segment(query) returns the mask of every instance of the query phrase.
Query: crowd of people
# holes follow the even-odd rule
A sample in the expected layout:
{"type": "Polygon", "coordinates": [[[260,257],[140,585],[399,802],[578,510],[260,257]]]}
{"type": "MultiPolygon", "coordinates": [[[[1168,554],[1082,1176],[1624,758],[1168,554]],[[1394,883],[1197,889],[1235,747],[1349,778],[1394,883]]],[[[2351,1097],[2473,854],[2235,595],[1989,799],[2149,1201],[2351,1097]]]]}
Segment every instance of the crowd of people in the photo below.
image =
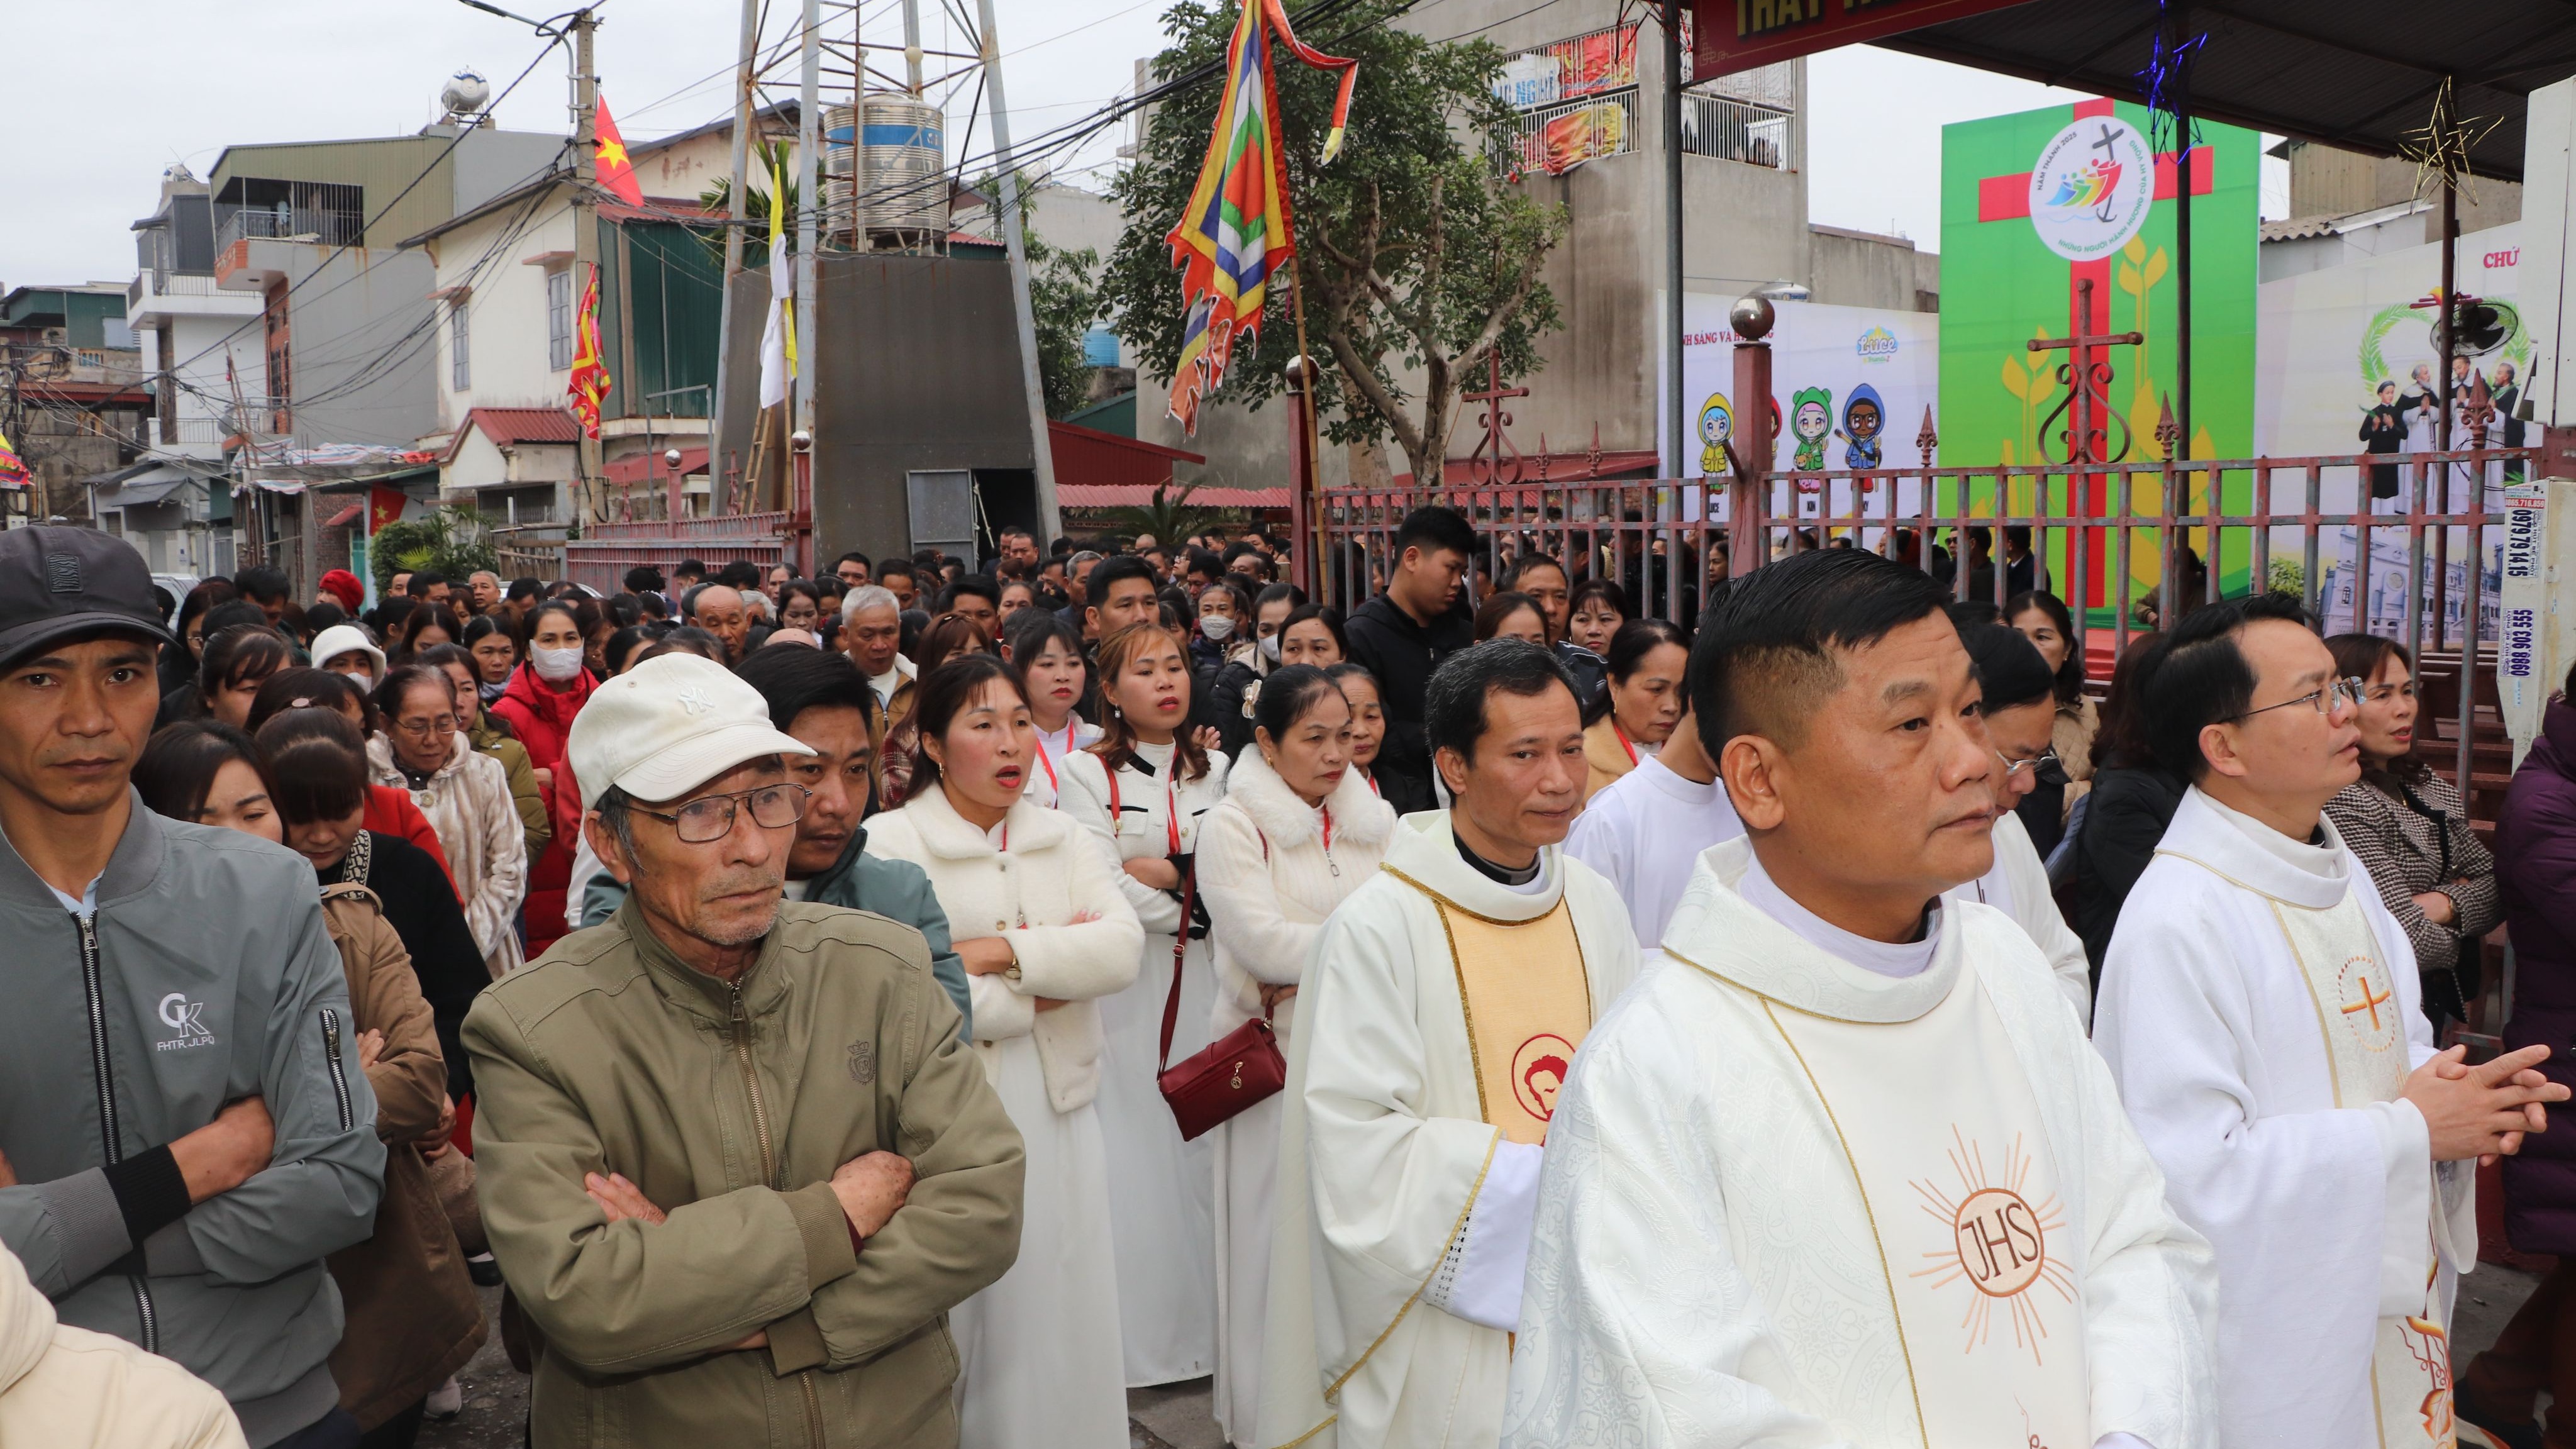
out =
{"type": "Polygon", "coordinates": [[[2501,1157],[2515,1245],[2576,1252],[2576,1147],[2546,1147],[2576,996],[2575,716],[2555,702],[2490,843],[2418,752],[2415,661],[2389,639],[2319,635],[2288,599],[2228,599],[2132,641],[2096,700],[2070,613],[2022,547],[2006,604],[1968,603],[1920,560],[1824,547],[1711,582],[1690,626],[1642,613],[1625,584],[1425,507],[1394,531],[1381,588],[1347,615],[1302,593],[1267,535],[1057,541],[1005,528],[984,560],[844,554],[814,578],[745,562],[634,568],[616,593],[491,573],[325,574],[310,601],[265,567],[168,597],[121,540],[54,526],[0,536],[0,912],[17,935],[0,1064],[0,1443],[401,1447],[460,1408],[459,1370],[496,1333],[530,1386],[532,1444],[1112,1447],[1129,1443],[1127,1390],[1212,1377],[1217,1426],[1240,1448],[2009,1442],[2113,1449],[2542,1441],[2535,1396],[2575,1387],[2576,1269],[2557,1274],[2454,1385],[2446,1325],[2477,1244],[2471,1165],[2501,1157]],[[2476,1015],[2485,940],[2502,925],[2524,962],[2506,1052],[2475,1066],[2440,1039],[2476,1015]]]}

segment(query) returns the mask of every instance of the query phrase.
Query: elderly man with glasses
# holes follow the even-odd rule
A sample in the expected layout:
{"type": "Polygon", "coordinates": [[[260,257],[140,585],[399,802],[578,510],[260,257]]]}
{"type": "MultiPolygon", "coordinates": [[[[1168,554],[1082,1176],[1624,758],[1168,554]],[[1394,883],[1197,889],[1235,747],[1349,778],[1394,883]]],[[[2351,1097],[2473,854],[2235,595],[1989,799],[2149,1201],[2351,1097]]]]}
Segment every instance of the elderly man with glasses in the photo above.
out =
{"type": "Polygon", "coordinates": [[[2458,1046],[2438,1053],[2420,1006],[2412,945],[2322,807],[2358,776],[2357,681],[2343,679],[2294,599],[2272,595],[2205,606],[2180,623],[2143,690],[2154,755],[2191,783],[2151,862],[2125,901],[2105,962],[2094,1038],[2181,1217],[2211,1241],[2219,1267],[2216,1357],[2223,1445],[2450,1444],[2454,1435],[2447,1329],[2458,1274],[2474,1264],[2477,1242],[2473,1165],[2519,1149],[2524,1133],[2546,1127],[2545,1104],[2570,1095],[2534,1070],[2550,1049],[2538,1044],[2470,1068],[2458,1046]]]}
{"type": "Polygon", "coordinates": [[[760,693],[712,662],[675,653],[601,685],[572,727],[567,753],[583,791],[587,840],[630,896],[609,923],[575,933],[481,997],[463,1026],[481,1094],[475,1141],[485,1228],[534,1336],[533,1445],[954,1446],[956,1355],[945,1312],[1001,1275],[1017,1254],[1024,1147],[967,1046],[920,932],[875,915],[781,898],[807,792],[784,763],[815,751],[774,728],[760,693]]]}

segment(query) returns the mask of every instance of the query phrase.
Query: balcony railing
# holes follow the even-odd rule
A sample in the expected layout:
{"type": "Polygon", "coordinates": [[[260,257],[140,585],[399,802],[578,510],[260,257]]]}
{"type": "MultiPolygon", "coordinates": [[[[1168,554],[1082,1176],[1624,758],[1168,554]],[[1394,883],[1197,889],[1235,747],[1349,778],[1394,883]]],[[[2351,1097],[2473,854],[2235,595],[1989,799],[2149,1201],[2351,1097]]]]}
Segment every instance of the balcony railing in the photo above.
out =
{"type": "Polygon", "coordinates": [[[1637,150],[1637,89],[1631,88],[1530,110],[1519,115],[1511,165],[1519,174],[1542,173],[1555,176],[1587,161],[1637,150]]]}
{"type": "Polygon", "coordinates": [[[336,246],[357,244],[363,232],[363,218],[352,213],[281,207],[238,210],[223,217],[217,231],[216,246],[218,253],[245,239],[270,239],[312,242],[336,246]]]}
{"type": "Polygon", "coordinates": [[[1795,170],[1793,114],[1786,110],[1716,95],[1685,93],[1682,119],[1683,151],[1690,154],[1784,170],[1795,170]]]}

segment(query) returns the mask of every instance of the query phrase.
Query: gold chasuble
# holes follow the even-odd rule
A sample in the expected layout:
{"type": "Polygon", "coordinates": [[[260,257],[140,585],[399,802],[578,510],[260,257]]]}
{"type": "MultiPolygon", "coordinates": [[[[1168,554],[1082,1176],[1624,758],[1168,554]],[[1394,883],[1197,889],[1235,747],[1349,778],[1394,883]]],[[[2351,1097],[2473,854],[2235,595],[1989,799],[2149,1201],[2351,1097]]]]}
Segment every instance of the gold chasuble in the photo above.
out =
{"type": "MultiPolygon", "coordinates": [[[[2266,898],[2307,984],[2332,1072],[2335,1106],[2342,1108],[2395,1100],[2410,1073],[2407,1041],[2388,965],[2380,960],[2368,919],[2356,896],[2348,891],[2337,905],[2320,911],[2272,897],[2266,898]]],[[[2435,1284],[2437,1258],[2432,1221],[2423,1224],[2424,1280],[2420,1311],[2379,1318],[2370,1376],[2380,1445],[2390,1449],[2400,1446],[2453,1446],[2452,1379],[2444,1315],[2435,1284]]]]}
{"type": "Polygon", "coordinates": [[[2069,1228],[2057,1165],[2035,1095],[1971,958],[1961,951],[1957,978],[1939,1002],[1910,1022],[1839,1020],[1766,999],[1763,1004],[1826,1108],[1866,1205],[1903,1344],[1916,1414],[1926,1449],[1978,1446],[2089,1449],[2091,1439],[2082,1306],[2072,1265],[2087,1251],[2069,1228]]]}
{"type": "Polygon", "coordinates": [[[1431,898],[1442,920],[1458,981],[1484,1121],[1498,1128],[1510,1142],[1543,1145],[1559,1092],[1592,1019],[1590,985],[1570,910],[1561,898],[1552,909],[1526,922],[1505,922],[1469,911],[1398,872],[1391,872],[1431,898]]]}

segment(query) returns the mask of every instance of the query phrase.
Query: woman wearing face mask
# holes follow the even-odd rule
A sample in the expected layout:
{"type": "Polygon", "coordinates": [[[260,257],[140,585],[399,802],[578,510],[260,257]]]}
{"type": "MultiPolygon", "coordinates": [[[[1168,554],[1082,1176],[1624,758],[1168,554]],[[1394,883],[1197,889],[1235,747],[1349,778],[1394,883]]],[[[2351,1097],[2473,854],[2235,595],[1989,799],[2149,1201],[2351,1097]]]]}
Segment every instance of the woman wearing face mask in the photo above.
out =
{"type": "Polygon", "coordinates": [[[1206,1137],[1185,1144],[1157,1086],[1160,1026],[1176,968],[1183,982],[1171,1060],[1183,1060],[1207,1045],[1214,1000],[1202,911],[1190,876],[1201,819],[1224,797],[1226,759],[1202,752],[1188,724],[1191,681],[1181,641],[1154,623],[1119,628],[1097,649],[1105,737],[1062,763],[1062,810],[1107,845],[1122,867],[1121,887],[1145,931],[1136,983],[1099,1004],[1105,1040],[1099,1110],[1109,1166],[1127,1386],[1151,1386],[1207,1375],[1215,1366],[1212,1146],[1206,1137]],[[1186,962],[1176,963],[1176,943],[1190,941],[1186,962]]]}
{"type": "Polygon", "coordinates": [[[538,784],[548,803],[551,828],[547,850],[531,864],[527,885],[527,943],[530,954],[539,953],[565,933],[566,892],[581,816],[578,787],[562,761],[571,724],[597,684],[586,666],[586,639],[579,609],[569,600],[550,600],[531,611],[524,623],[528,660],[512,673],[500,699],[489,706],[526,749],[538,784]]]}
{"type": "Polygon", "coordinates": [[[474,752],[460,728],[453,685],[445,672],[421,664],[394,669],[373,699],[383,732],[366,742],[370,773],[376,783],[408,788],[416,805],[436,829],[464,899],[465,915],[494,980],[523,964],[515,923],[528,889],[524,829],[510,794],[506,772],[498,760],[474,752]]]}
{"type": "Polygon", "coordinates": [[[525,748],[510,731],[507,722],[482,707],[474,658],[463,648],[442,645],[423,654],[418,662],[444,672],[456,690],[456,714],[472,749],[502,764],[526,840],[526,859],[539,861],[552,837],[551,816],[525,748]]]}
{"type": "Polygon", "coordinates": [[[1679,628],[1662,619],[1641,619],[1622,624],[1608,655],[1607,687],[1597,703],[1585,712],[1585,752],[1589,775],[1586,800],[1636,767],[1641,760],[1660,752],[1689,706],[1683,687],[1689,652],[1679,628]]]}
{"type": "MultiPolygon", "coordinates": [[[[1306,596],[1293,585],[1282,583],[1265,587],[1245,615],[1250,621],[1249,646],[1229,651],[1225,662],[1210,674],[1202,675],[1193,714],[1195,724],[1217,731],[1221,753],[1231,759],[1249,745],[1254,727],[1253,712],[1264,677],[1282,664],[1282,631],[1289,616],[1307,604],[1306,596]]],[[[1210,586],[1209,594],[1233,585],[1231,576],[1210,586]]],[[[1240,622],[1233,632],[1243,634],[1240,622]]]]}
{"type": "Polygon", "coordinates": [[[2381,897],[2413,942],[2425,1011],[2438,1033],[2448,1021],[2466,1021],[2466,1005],[2480,995],[2480,941],[2503,918],[2494,857],[2473,830],[2457,789],[2414,754],[2414,729],[2420,709],[2409,651],[2395,641],[2366,634],[2344,634],[2326,640],[2339,676],[2361,679],[2365,687],[2357,717],[2362,776],[2327,802],[2326,812],[2369,871],[2381,897]]]}
{"type": "Polygon", "coordinates": [[[962,1449],[1124,1449],[1129,1442],[1118,1327],[1110,1305],[1118,1292],[1110,1193],[1098,1107],[1104,1053],[1098,998],[1132,981],[1142,936],[1108,859],[1077,822],[1026,799],[1034,727],[1008,669],[989,654],[971,653],[919,677],[915,706],[923,745],[914,794],[903,808],[872,817],[865,849],[879,858],[912,862],[927,874],[969,978],[976,1051],[1024,1143],[1026,1158],[1019,1256],[1010,1271],[948,1314],[961,1361],[955,1442],[962,1449]]]}
{"type": "MultiPolygon", "coordinates": [[[[328,1361],[341,1405],[376,1442],[407,1442],[422,1418],[426,1397],[470,1358],[485,1339],[480,1308],[423,1152],[446,1147],[446,1073],[432,1014],[411,958],[379,893],[362,884],[330,880],[319,884],[326,927],[342,961],[352,1015],[344,1048],[376,1096],[378,1135],[388,1149],[375,1231],[367,1241],[329,1256],[327,1263],[342,1300],[346,1325],[328,1361]]],[[[350,818],[362,815],[364,774],[355,731],[322,710],[304,715],[341,732],[347,754],[320,775],[301,767],[278,784],[249,736],[214,722],[185,722],[158,731],[137,763],[133,782],[148,807],[171,818],[234,830],[275,844],[290,843],[280,806],[324,794],[350,818]]],[[[433,869],[414,852],[428,896],[454,906],[433,869]]]]}
{"type": "Polygon", "coordinates": [[[1195,632],[1189,643],[1190,661],[1194,675],[1210,676],[1230,661],[1247,658],[1257,651],[1251,628],[1246,628],[1253,610],[1244,592],[1225,579],[1201,591],[1195,607],[1195,632]]]}
{"type": "Polygon", "coordinates": [[[1077,708],[1086,691],[1088,668],[1082,653],[1080,634],[1060,617],[1043,610],[1029,610],[1005,629],[1005,655],[1028,703],[1036,733],[1033,764],[1026,788],[1032,801],[1053,809],[1059,802],[1062,761],[1098,741],[1102,731],[1082,718],[1077,708]]]}
{"type": "MultiPolygon", "coordinates": [[[[1319,667],[1290,663],[1267,678],[1256,713],[1255,751],[1239,759],[1229,774],[1226,798],[1204,821],[1198,846],[1218,985],[1211,1034],[1218,1039],[1258,1015],[1270,1019],[1284,1054],[1294,1025],[1294,994],[1323,922],[1350,892],[1375,872],[1394,824],[1394,814],[1350,766],[1351,710],[1343,692],[1319,667]]],[[[1252,1444],[1257,1414],[1282,1101],[1274,1095],[1214,1128],[1216,1267],[1220,1310],[1214,1415],[1233,1443],[1252,1444]]]]}

